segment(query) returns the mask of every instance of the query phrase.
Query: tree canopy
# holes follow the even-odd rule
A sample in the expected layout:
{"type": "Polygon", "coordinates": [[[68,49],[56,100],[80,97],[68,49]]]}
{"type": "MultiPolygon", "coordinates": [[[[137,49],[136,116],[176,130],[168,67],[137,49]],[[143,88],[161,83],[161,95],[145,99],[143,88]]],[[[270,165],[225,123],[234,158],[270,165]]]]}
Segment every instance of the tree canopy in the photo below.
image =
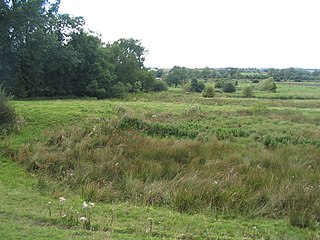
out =
{"type": "Polygon", "coordinates": [[[98,35],[84,29],[85,20],[81,17],[72,17],[67,14],[58,14],[60,0],[0,0],[0,79],[13,94],[18,97],[87,96],[94,96],[100,98],[119,96],[128,91],[152,91],[158,85],[154,76],[144,66],[145,56],[147,52],[139,40],[131,39],[120,39],[111,44],[104,44],[98,35]]]}

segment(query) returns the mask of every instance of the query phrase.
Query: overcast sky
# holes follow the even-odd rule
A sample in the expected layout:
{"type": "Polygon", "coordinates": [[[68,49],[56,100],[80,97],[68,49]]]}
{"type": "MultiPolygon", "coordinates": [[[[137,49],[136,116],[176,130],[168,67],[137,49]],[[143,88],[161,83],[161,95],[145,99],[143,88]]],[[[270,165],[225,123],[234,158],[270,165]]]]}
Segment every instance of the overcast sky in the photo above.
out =
{"type": "Polygon", "coordinates": [[[144,47],[149,51],[145,63],[146,67],[170,68],[175,65],[193,68],[212,67],[266,67],[285,68],[289,67],[320,68],[320,0],[314,0],[164,0],[61,0],[60,13],[68,13],[74,16],[83,16],[89,28],[101,34],[104,42],[112,42],[120,38],[131,38],[140,39],[144,47]]]}

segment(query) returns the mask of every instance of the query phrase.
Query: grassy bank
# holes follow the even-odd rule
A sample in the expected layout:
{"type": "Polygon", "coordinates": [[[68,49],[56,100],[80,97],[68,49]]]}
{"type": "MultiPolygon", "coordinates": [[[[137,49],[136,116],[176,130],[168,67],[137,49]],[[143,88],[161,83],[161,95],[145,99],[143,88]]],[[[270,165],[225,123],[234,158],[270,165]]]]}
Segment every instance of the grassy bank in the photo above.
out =
{"type": "Polygon", "coordinates": [[[2,202],[0,231],[4,239],[43,239],[49,238],[62,239],[87,238],[142,239],[317,239],[319,232],[319,151],[320,121],[318,100],[286,99],[252,99],[221,97],[206,99],[196,94],[183,94],[177,91],[163,93],[131,95],[127,100],[73,100],[19,101],[13,102],[23,121],[21,132],[2,138],[1,145],[1,186],[2,202]],[[83,201],[94,201],[96,205],[92,210],[92,220],[89,227],[76,219],[84,214],[82,207],[83,201]],[[57,199],[62,196],[67,199],[62,207],[57,199]],[[52,202],[50,218],[48,201],[52,202]],[[75,218],[75,210],[79,211],[79,216],[75,218]]]}

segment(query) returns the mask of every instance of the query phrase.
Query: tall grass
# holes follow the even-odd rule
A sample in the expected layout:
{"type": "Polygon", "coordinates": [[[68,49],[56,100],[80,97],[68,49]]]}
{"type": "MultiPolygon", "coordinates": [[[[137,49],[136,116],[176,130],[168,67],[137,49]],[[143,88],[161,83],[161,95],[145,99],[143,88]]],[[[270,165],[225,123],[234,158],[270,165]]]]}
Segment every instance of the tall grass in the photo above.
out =
{"type": "Polygon", "coordinates": [[[2,83],[0,83],[0,136],[4,134],[9,130],[13,128],[16,123],[17,116],[16,115],[15,110],[10,100],[12,99],[12,96],[7,93],[2,83]]]}
{"type": "Polygon", "coordinates": [[[245,148],[240,146],[220,141],[213,134],[202,141],[191,139],[178,139],[165,136],[154,131],[153,137],[145,135],[144,128],[152,126],[147,124],[133,130],[122,126],[124,120],[115,120],[110,122],[83,128],[74,127],[68,130],[59,131],[48,137],[47,141],[36,145],[26,145],[20,150],[17,159],[25,164],[29,170],[35,173],[43,179],[47,178],[79,191],[86,198],[95,201],[126,201],[167,207],[184,212],[213,212],[219,214],[252,216],[284,217],[290,219],[291,224],[303,227],[308,226],[313,222],[320,220],[320,193],[319,189],[320,159],[320,149],[311,145],[298,146],[288,144],[280,147],[266,148],[255,146],[245,148]]]}

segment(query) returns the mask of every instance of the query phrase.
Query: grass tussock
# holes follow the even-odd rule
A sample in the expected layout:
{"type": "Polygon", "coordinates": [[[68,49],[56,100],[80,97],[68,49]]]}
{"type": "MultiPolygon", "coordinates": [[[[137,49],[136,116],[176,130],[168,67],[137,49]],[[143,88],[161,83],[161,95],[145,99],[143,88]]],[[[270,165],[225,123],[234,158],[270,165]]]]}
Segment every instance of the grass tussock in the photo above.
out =
{"type": "Polygon", "coordinates": [[[319,189],[320,159],[320,149],[312,145],[304,146],[288,145],[280,147],[266,148],[256,146],[245,148],[223,142],[214,137],[201,141],[190,139],[180,139],[169,138],[156,131],[155,125],[138,122],[130,123],[139,126],[132,130],[121,125],[129,122],[123,121],[106,123],[96,126],[59,131],[48,137],[47,141],[34,146],[24,145],[16,158],[25,164],[29,170],[36,174],[42,179],[48,178],[68,187],[79,191],[86,200],[111,202],[118,201],[130,201],[136,203],[168,207],[183,212],[211,212],[230,215],[282,217],[288,218],[292,225],[303,227],[310,226],[311,222],[320,221],[320,193],[319,189]],[[145,129],[153,130],[158,137],[152,137],[144,134],[145,129]]]}

